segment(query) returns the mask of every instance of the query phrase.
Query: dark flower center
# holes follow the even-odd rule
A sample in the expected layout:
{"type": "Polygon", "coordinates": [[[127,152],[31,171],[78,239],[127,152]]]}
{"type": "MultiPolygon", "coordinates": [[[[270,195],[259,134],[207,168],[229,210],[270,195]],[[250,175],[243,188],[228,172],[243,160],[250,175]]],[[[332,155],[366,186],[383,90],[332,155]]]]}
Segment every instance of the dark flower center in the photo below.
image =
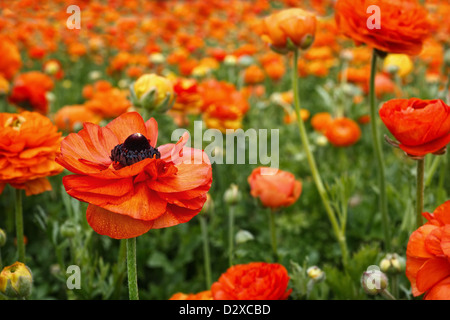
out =
{"type": "Polygon", "coordinates": [[[112,161],[119,163],[123,166],[128,166],[143,160],[147,158],[153,158],[159,159],[161,155],[157,148],[153,148],[150,144],[147,138],[143,135],[139,133],[134,133],[127,138],[123,144],[116,145],[111,152],[111,156],[110,157],[112,161]]]}

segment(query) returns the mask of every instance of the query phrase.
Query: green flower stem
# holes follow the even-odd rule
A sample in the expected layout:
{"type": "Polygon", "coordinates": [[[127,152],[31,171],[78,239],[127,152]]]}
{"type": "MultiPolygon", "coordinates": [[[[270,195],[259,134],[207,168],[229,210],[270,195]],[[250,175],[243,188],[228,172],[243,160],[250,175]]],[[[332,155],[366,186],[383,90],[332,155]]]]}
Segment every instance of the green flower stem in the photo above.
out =
{"type": "Polygon", "coordinates": [[[127,239],[121,239],[119,248],[118,253],[118,258],[116,266],[117,267],[115,277],[114,284],[115,282],[114,294],[113,296],[115,300],[119,299],[125,274],[126,262],[126,258],[127,250],[126,252],[127,244],[127,239]]]}
{"type": "Polygon", "coordinates": [[[131,300],[139,300],[138,288],[137,279],[136,253],[136,238],[127,239],[127,264],[128,276],[129,298],[131,300]]]}
{"type": "Polygon", "coordinates": [[[275,210],[270,210],[269,213],[269,221],[271,237],[271,243],[275,262],[278,262],[279,259],[277,247],[277,234],[276,230],[275,217],[276,213],[275,210]]]}
{"type": "Polygon", "coordinates": [[[376,161],[377,161],[379,186],[379,209],[381,213],[383,229],[384,229],[385,251],[390,252],[391,250],[391,238],[389,230],[389,220],[387,206],[387,204],[385,174],[385,169],[383,159],[383,154],[379,136],[377,122],[378,116],[375,101],[375,79],[377,58],[377,54],[375,50],[373,50],[371,63],[370,86],[369,98],[370,102],[370,109],[372,140],[376,161]]]}
{"type": "Polygon", "coordinates": [[[16,188],[15,193],[15,210],[16,232],[16,236],[18,255],[18,261],[19,261],[25,264],[25,254],[24,233],[23,218],[22,195],[22,190],[16,188]]]}
{"type": "Polygon", "coordinates": [[[381,293],[382,296],[389,300],[396,300],[396,298],[387,290],[383,290],[381,293]]]}
{"type": "Polygon", "coordinates": [[[234,244],[234,205],[230,205],[229,207],[228,214],[228,238],[229,246],[228,250],[229,264],[230,268],[233,264],[233,260],[234,244]]]}
{"type": "Polygon", "coordinates": [[[205,274],[206,282],[206,286],[208,289],[211,287],[212,283],[210,255],[209,239],[208,234],[208,227],[207,222],[205,217],[201,216],[200,215],[200,220],[202,236],[203,246],[204,260],[205,274]]]}
{"type": "Polygon", "coordinates": [[[292,68],[292,84],[294,96],[294,104],[296,113],[300,136],[307,159],[312,175],[314,181],[332,226],[332,228],[339,244],[341,250],[342,262],[345,268],[347,267],[348,257],[348,251],[346,241],[345,234],[341,232],[335,213],[331,206],[326,190],[324,186],[313,155],[309,143],[305,127],[302,119],[300,115],[300,101],[298,83],[298,70],[297,66],[298,60],[298,50],[294,50],[294,59],[292,68]]]}
{"type": "Polygon", "coordinates": [[[417,160],[417,186],[416,195],[417,199],[416,206],[416,224],[417,228],[421,227],[423,225],[423,221],[422,214],[424,206],[424,169],[425,159],[423,158],[424,159],[417,160]]]}

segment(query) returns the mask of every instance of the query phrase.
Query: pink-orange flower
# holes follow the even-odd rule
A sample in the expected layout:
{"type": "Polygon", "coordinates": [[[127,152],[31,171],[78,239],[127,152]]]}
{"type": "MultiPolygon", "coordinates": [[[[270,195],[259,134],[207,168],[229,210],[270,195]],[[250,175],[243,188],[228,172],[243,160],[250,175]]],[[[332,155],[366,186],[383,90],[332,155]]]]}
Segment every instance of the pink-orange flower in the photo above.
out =
{"type": "Polygon", "coordinates": [[[297,201],[300,196],[302,189],[302,185],[300,181],[295,179],[295,177],[292,173],[273,168],[259,167],[254,169],[248,178],[251,190],[251,195],[254,197],[258,197],[263,205],[274,209],[277,208],[290,206],[297,201]]]}

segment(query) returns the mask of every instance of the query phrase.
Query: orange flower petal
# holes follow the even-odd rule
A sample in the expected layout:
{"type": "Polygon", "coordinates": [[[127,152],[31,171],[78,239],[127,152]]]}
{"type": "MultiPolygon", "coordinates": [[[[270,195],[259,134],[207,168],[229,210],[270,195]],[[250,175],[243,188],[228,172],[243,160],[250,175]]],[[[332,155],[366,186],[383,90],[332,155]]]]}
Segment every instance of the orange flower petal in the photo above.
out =
{"type": "Polygon", "coordinates": [[[449,276],[450,276],[450,264],[448,260],[443,258],[432,258],[427,260],[419,270],[417,274],[416,282],[418,290],[425,292],[431,288],[440,281],[449,276]]]}
{"type": "Polygon", "coordinates": [[[128,112],[116,118],[109,123],[106,127],[111,130],[118,139],[119,143],[123,143],[129,136],[135,133],[140,133],[145,136],[147,136],[147,128],[145,123],[140,114],[136,112],[128,112]]]}
{"type": "Polygon", "coordinates": [[[192,210],[184,208],[179,207],[174,205],[168,204],[166,212],[154,221],[154,225],[151,227],[154,229],[164,228],[173,226],[190,221],[193,217],[199,213],[201,209],[192,210]]]}
{"type": "Polygon", "coordinates": [[[434,287],[430,289],[428,293],[425,295],[424,300],[450,300],[450,277],[449,277],[435,285],[434,287]]]}
{"type": "Polygon", "coordinates": [[[153,225],[153,221],[147,221],[135,219],[125,215],[114,213],[97,206],[90,204],[87,209],[86,216],[88,222],[95,232],[99,234],[108,236],[115,239],[124,239],[137,237],[149,231],[153,225]]]}

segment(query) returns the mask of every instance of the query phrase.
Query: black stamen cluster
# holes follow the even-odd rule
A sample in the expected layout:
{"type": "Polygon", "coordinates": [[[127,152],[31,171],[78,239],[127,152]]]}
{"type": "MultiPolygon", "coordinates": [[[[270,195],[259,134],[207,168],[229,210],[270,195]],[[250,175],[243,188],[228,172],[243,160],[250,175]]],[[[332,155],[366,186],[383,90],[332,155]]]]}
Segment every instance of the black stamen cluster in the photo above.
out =
{"type": "Polygon", "coordinates": [[[161,155],[157,148],[153,148],[148,141],[146,137],[138,133],[136,133],[131,135],[126,139],[124,143],[116,146],[114,148],[111,152],[111,156],[110,157],[112,161],[117,162],[124,166],[128,166],[143,160],[147,158],[154,158],[159,159],[161,155]]]}

